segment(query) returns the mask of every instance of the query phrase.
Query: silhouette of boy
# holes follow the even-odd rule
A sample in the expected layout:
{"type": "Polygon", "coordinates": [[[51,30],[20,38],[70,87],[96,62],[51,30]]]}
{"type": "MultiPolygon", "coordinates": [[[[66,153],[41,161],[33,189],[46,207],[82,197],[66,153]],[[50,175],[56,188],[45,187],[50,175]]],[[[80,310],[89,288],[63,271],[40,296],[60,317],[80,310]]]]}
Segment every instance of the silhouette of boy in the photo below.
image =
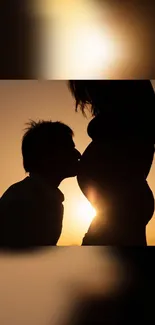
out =
{"type": "Polygon", "coordinates": [[[66,125],[60,122],[44,121],[36,122],[32,121],[22,139],[22,146],[23,164],[25,171],[30,175],[21,181],[10,186],[3,195],[0,200],[1,237],[0,237],[1,247],[20,249],[46,245],[56,245],[61,234],[62,228],[63,213],[64,209],[63,206],[64,196],[58,187],[63,179],[76,176],[80,154],[75,148],[73,140],[73,131],[66,125]]]}

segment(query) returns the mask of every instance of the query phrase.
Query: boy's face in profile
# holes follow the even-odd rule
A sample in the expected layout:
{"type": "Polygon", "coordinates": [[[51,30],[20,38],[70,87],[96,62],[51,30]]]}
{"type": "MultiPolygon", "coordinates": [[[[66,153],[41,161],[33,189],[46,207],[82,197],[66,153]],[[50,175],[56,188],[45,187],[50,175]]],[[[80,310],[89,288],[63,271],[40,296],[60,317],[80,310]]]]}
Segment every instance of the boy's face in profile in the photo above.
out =
{"type": "Polygon", "coordinates": [[[75,145],[73,140],[70,136],[70,138],[65,140],[64,142],[64,146],[62,148],[62,152],[61,150],[60,155],[61,167],[64,172],[64,176],[67,177],[73,177],[77,175],[77,174],[79,163],[81,156],[80,152],[75,148],[75,145]]]}
{"type": "Polygon", "coordinates": [[[57,151],[55,155],[53,153],[53,158],[51,162],[53,166],[54,163],[55,172],[56,172],[62,176],[64,178],[73,177],[77,175],[78,168],[81,155],[79,151],[75,148],[75,145],[73,140],[71,136],[70,136],[63,138],[57,149],[57,151]]]}

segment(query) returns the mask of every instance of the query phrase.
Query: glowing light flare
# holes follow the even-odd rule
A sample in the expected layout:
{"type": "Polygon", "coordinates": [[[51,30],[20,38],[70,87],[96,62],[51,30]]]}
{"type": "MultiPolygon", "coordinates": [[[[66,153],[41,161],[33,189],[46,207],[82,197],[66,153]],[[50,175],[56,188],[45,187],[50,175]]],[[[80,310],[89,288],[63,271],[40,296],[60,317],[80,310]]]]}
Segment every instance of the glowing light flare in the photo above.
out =
{"type": "Polygon", "coordinates": [[[92,206],[87,200],[82,200],[84,201],[79,202],[76,209],[76,213],[79,220],[80,221],[84,222],[85,224],[87,223],[89,224],[93,219],[96,215],[96,211],[92,206]]]}
{"type": "Polygon", "coordinates": [[[87,78],[87,79],[103,77],[103,72],[105,77],[114,65],[120,50],[118,52],[118,46],[114,32],[113,34],[106,15],[106,6],[101,16],[101,12],[98,6],[97,7],[93,1],[80,0],[76,1],[53,0],[51,8],[48,3],[46,8],[49,7],[49,11],[45,13],[44,9],[44,17],[52,17],[52,19],[46,19],[48,21],[42,47],[44,50],[42,62],[44,72],[43,73],[46,79],[50,78],[77,79],[87,78]]]}
{"type": "Polygon", "coordinates": [[[69,61],[68,72],[71,76],[75,76],[77,78],[94,78],[99,76],[104,70],[105,74],[109,69],[115,59],[116,55],[117,48],[113,38],[110,34],[110,31],[107,31],[107,28],[85,24],[86,25],[78,26],[74,29],[73,37],[69,39],[71,40],[66,43],[66,48],[64,52],[64,58],[65,62],[69,61]]]}
{"type": "Polygon", "coordinates": [[[87,230],[94,217],[96,216],[96,211],[89,202],[83,195],[82,197],[74,199],[72,201],[70,213],[72,214],[72,220],[74,223],[74,228],[75,228],[77,233],[81,233],[82,231],[83,235],[87,230]]]}

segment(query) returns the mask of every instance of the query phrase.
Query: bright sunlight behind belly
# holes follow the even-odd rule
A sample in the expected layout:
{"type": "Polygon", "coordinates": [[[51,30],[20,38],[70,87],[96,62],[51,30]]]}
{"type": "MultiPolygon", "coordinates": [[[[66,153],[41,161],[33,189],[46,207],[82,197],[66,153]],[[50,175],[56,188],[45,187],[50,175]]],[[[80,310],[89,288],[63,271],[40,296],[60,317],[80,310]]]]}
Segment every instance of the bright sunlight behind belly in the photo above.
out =
{"type": "Polygon", "coordinates": [[[83,199],[85,200],[77,200],[77,202],[74,202],[75,210],[75,217],[79,224],[80,225],[85,228],[89,227],[90,224],[94,217],[95,217],[96,213],[95,209],[92,206],[87,199],[83,199]]]}

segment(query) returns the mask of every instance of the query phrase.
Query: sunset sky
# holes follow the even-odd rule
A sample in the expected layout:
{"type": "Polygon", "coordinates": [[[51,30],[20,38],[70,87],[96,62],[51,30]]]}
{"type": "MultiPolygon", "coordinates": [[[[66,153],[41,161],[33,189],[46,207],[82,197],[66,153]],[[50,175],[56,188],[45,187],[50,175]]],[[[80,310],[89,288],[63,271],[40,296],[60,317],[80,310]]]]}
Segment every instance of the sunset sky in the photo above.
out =
{"type": "MultiPolygon", "coordinates": [[[[75,134],[74,142],[81,153],[82,153],[91,140],[87,134],[87,127],[89,120],[85,118],[79,113],[75,113],[74,108],[74,101],[67,87],[66,81],[4,81],[0,80],[0,138],[1,156],[0,165],[1,169],[0,196],[11,184],[23,179],[25,175],[22,165],[22,159],[20,149],[23,132],[26,122],[30,119],[38,120],[39,119],[51,119],[54,121],[59,120],[69,125],[73,130],[75,134]]],[[[88,202],[77,186],[76,178],[64,180],[60,187],[65,196],[65,200],[64,204],[65,210],[63,228],[62,234],[58,244],[61,245],[80,245],[83,237],[90,223],[92,214],[88,202]]],[[[147,232],[148,244],[155,245],[155,216],[148,225],[147,232]]],[[[155,164],[154,162],[148,180],[151,188],[155,194],[155,164]]],[[[154,85],[155,88],[155,81],[153,81],[154,85]]]]}

